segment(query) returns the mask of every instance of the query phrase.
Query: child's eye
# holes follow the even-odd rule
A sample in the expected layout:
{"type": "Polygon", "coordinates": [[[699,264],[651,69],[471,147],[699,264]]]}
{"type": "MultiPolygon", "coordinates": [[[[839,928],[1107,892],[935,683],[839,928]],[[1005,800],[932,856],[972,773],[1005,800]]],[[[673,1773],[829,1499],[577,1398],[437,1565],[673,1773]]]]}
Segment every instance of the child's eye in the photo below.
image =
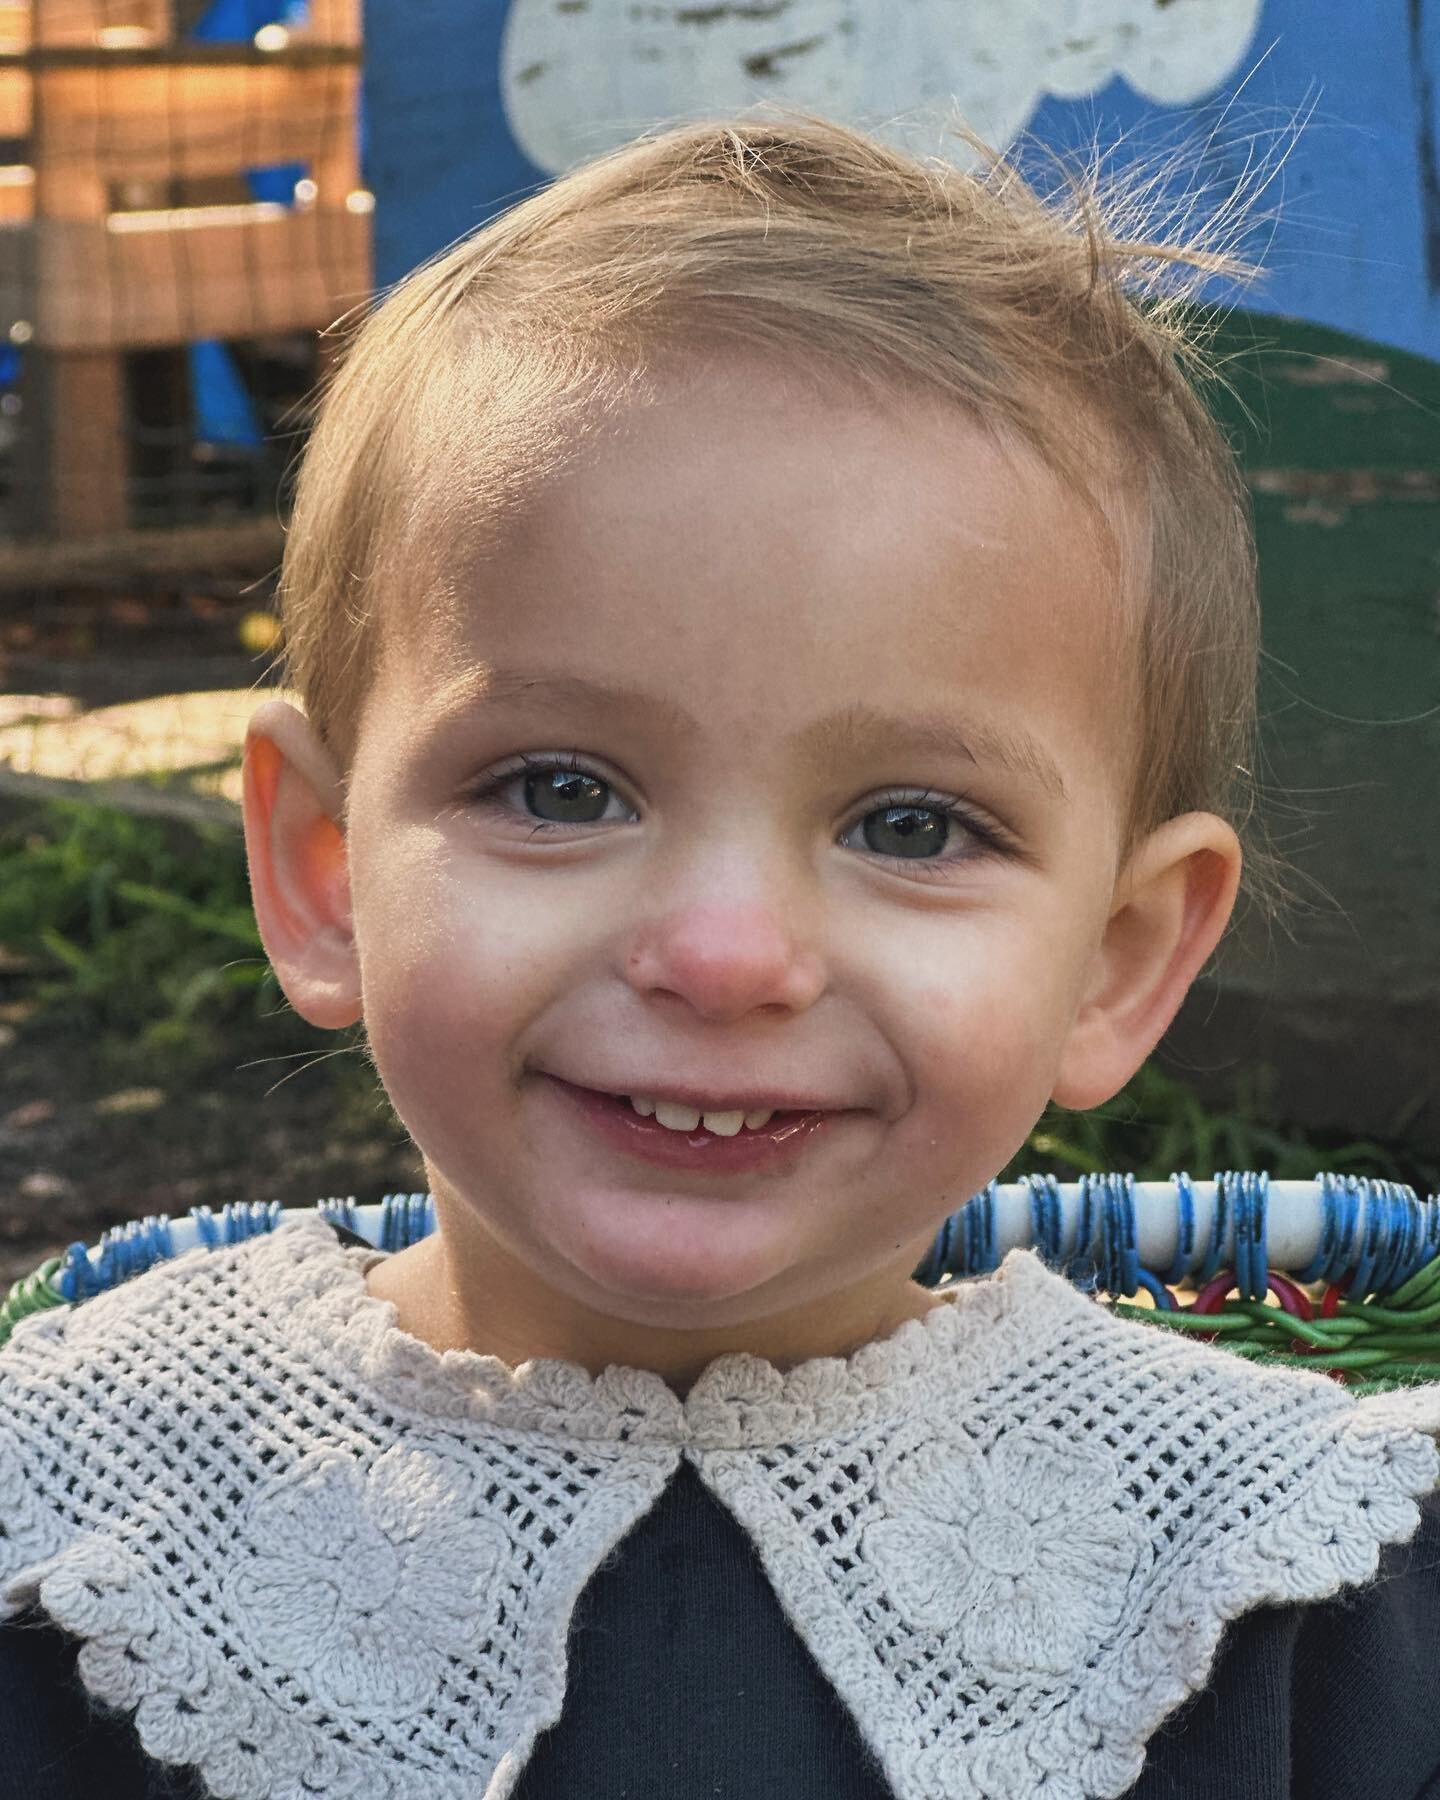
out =
{"type": "MultiPolygon", "coordinates": [[[[868,852],[882,860],[917,872],[942,874],[981,857],[1011,853],[1013,846],[1005,829],[980,819],[959,804],[934,795],[895,792],[866,810],[840,841],[859,833],[868,852]],[[971,839],[972,848],[947,857],[940,854],[953,842],[955,824],[971,839]]],[[[517,765],[496,771],[469,796],[472,803],[497,812],[512,813],[518,809],[505,800],[507,790],[519,787],[532,829],[531,836],[603,823],[609,804],[620,804],[608,778],[589,768],[573,753],[563,757],[520,757],[517,765]]]]}
{"type": "Polygon", "coordinates": [[[573,752],[563,757],[519,757],[518,765],[496,771],[469,795],[473,803],[504,813],[516,810],[500,798],[508,789],[519,785],[526,806],[538,809],[552,809],[555,816],[545,816],[544,810],[532,811],[531,818],[535,833],[602,822],[611,786],[609,779],[585,767],[573,752]]]}
{"type": "Polygon", "coordinates": [[[918,795],[888,794],[878,806],[868,809],[851,831],[860,831],[865,847],[885,861],[927,874],[942,875],[981,858],[1006,854],[1010,848],[1007,834],[997,825],[982,820],[957,803],[928,793],[918,795]],[[972,840],[972,847],[942,859],[941,850],[956,843],[955,825],[972,840]]]}

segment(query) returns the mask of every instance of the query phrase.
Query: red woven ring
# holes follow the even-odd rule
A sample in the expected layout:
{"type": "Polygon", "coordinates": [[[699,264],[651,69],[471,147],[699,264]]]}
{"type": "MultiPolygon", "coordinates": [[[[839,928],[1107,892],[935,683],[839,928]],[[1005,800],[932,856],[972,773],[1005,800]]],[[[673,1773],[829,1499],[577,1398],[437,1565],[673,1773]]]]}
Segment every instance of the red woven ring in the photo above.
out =
{"type": "MultiPolygon", "coordinates": [[[[1271,1272],[1267,1279],[1268,1290],[1275,1294],[1283,1310],[1308,1322],[1314,1317],[1312,1304],[1308,1296],[1286,1277],[1271,1272]]],[[[1201,1289],[1189,1311],[1205,1315],[1218,1313],[1225,1299],[1236,1286],[1234,1268],[1221,1272],[1201,1289]]]]}
{"type": "MultiPolygon", "coordinates": [[[[1282,1310],[1307,1322],[1313,1320],[1314,1312],[1310,1299],[1299,1287],[1284,1276],[1270,1272],[1267,1278],[1267,1289],[1275,1295],[1282,1310]]],[[[1203,1315],[1212,1315],[1219,1312],[1225,1299],[1236,1285],[1234,1268],[1221,1272],[1201,1289],[1189,1311],[1203,1315]]],[[[1294,1351],[1313,1354],[1317,1347],[1301,1339],[1293,1339],[1290,1346],[1294,1351]]]]}

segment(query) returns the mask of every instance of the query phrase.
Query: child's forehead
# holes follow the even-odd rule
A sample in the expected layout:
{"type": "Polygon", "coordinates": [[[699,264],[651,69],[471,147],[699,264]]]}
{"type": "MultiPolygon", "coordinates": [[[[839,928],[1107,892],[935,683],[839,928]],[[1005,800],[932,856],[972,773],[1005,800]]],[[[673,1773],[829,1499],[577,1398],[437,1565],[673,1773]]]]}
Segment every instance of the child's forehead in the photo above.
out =
{"type": "Polygon", "coordinates": [[[397,559],[385,588],[385,665],[409,691],[408,704],[428,706],[443,685],[490,666],[615,667],[628,643],[645,644],[649,672],[669,682],[651,639],[712,632],[714,660],[737,664],[740,647],[775,642],[793,698],[850,682],[857,700],[875,687],[876,670],[817,654],[848,638],[904,651],[917,669],[934,669],[962,636],[984,668],[1047,662],[1101,706],[1130,639],[1117,602],[1123,583],[1116,538],[1035,451],[916,384],[876,389],[778,365],[773,356],[725,355],[662,370],[626,404],[590,420],[528,486],[512,468],[501,481],[466,464],[432,467],[426,534],[397,559]],[[504,516],[487,522],[471,497],[504,490],[504,516]]]}
{"type": "MultiPolygon", "coordinates": [[[[513,676],[539,671],[578,681],[648,693],[656,716],[663,696],[708,730],[746,716],[798,726],[841,710],[938,717],[944,707],[975,737],[1061,794],[1078,742],[1107,737],[1120,703],[1107,701],[1117,658],[1101,653],[1095,610],[1109,605],[1113,585],[1082,508],[1033,454],[1007,446],[952,407],[923,403],[879,409],[849,396],[788,394],[793,406],[771,407],[762,391],[690,383],[588,438],[560,472],[549,475],[490,542],[443,559],[421,603],[406,606],[393,645],[394,698],[429,715],[474,713],[513,676]],[[1051,727],[1076,714],[1072,734],[1051,727]]],[[[556,705],[556,720],[602,717],[594,695],[584,705],[556,705]]]]}
{"type": "MultiPolygon", "coordinates": [[[[959,534],[1027,543],[1046,530],[1074,548],[1117,563],[1119,491],[1107,506],[1088,504],[1017,434],[912,379],[859,379],[824,363],[746,346],[657,363],[627,385],[623,399],[565,415],[548,431],[532,422],[501,434],[438,423],[409,460],[415,479],[404,545],[391,546],[399,575],[428,563],[446,586],[467,586],[465,577],[553,556],[558,529],[573,553],[612,551],[619,538],[649,533],[661,558],[701,523],[758,538],[794,538],[807,513],[843,497],[828,519],[837,540],[853,529],[912,542],[959,534]]],[[[1076,444],[1093,436],[1097,477],[1103,477],[1105,434],[1058,410],[1076,444]]]]}
{"type": "Polygon", "coordinates": [[[661,341],[609,378],[589,375],[570,392],[514,394],[503,384],[497,397],[453,370],[412,427],[394,474],[408,487],[403,541],[380,547],[402,571],[440,555],[450,564],[523,554],[534,530],[549,530],[556,512],[626,517],[641,510],[646,485],[684,486],[691,514],[716,513],[754,502],[772,480],[777,456],[804,466],[806,483],[874,483],[886,464],[905,459],[910,465],[904,484],[888,483],[890,510],[898,519],[943,529],[956,483],[973,484],[979,464],[995,468],[1005,483],[1026,482],[1030,514],[1063,515],[1062,529],[1094,535],[1099,554],[1113,554],[1120,513],[1134,508],[1120,472],[1121,444],[1074,395],[1047,394],[1043,406],[1047,433],[1083,453],[1091,496],[1105,488],[1104,504],[1089,503],[1057,474],[1038,447],[1007,424],[999,404],[988,414],[903,370],[846,365],[833,354],[756,342],[661,341]],[[745,473],[754,467],[765,472],[747,488],[745,473]],[[922,444],[923,458],[906,455],[922,444]]]}

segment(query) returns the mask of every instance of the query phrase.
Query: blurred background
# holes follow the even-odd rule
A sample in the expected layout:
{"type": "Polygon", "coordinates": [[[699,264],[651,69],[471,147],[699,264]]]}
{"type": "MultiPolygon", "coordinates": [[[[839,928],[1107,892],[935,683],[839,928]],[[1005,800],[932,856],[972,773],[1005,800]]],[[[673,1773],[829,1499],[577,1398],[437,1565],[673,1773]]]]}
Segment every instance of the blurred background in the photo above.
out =
{"type": "Polygon", "coordinates": [[[292,1014],[270,972],[251,915],[239,821],[239,749],[248,715],[273,682],[274,591],[294,473],[334,333],[416,263],[575,164],[655,123],[772,100],[829,112],[924,154],[957,154],[939,122],[951,105],[994,146],[1109,147],[1111,164],[1180,147],[1193,172],[1182,206],[1217,204],[1261,165],[1270,179],[1247,250],[1267,271],[1259,288],[1213,295],[1230,389],[1213,400],[1243,458],[1255,506],[1265,622],[1262,778],[1278,843],[1300,871],[1303,909],[1286,935],[1243,915],[1156,1053],[1121,1096],[1090,1115],[1050,1110],[1007,1172],[1128,1169],[1145,1178],[1251,1167],[1302,1179],[1322,1168],[1440,1186],[1440,0],[1369,10],[1333,0],[1081,0],[1056,8],[917,0],[900,11],[849,0],[629,4],[624,0],[368,0],[111,0],[0,2],[0,1283],[120,1221],[195,1205],[419,1192],[424,1170],[366,1063],[358,1033],[318,1033],[292,1014]]]}

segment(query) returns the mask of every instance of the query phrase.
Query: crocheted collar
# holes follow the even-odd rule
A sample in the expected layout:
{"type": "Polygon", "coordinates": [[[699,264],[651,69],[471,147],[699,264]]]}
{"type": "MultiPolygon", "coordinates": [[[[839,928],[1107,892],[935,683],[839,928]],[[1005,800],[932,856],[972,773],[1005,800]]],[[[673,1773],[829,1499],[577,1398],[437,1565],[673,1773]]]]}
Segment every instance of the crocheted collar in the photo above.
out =
{"type": "Polygon", "coordinates": [[[382,1253],[357,1247],[335,1254],[333,1234],[316,1218],[285,1228],[319,1251],[313,1279],[277,1284],[277,1298],[300,1341],[329,1346],[377,1393],[422,1415],[560,1435],[569,1439],[681,1445],[696,1449],[739,1449],[808,1441],[900,1416],[913,1416],[943,1396],[950,1405],[964,1400],[967,1384],[978,1387],[1022,1344],[1033,1353],[1091,1303],[1029,1251],[1013,1252],[995,1275],[955,1284],[940,1294],[930,1311],[843,1357],[812,1357],[782,1372],[769,1360],[743,1352],[718,1356],[701,1372],[684,1399],[655,1371],[614,1364],[598,1376],[567,1360],[537,1358],[513,1367],[496,1357],[462,1349],[438,1351],[398,1326],[396,1306],[365,1291],[364,1274],[382,1253]]]}
{"type": "Polygon", "coordinates": [[[781,1371],[750,1355],[717,1358],[682,1401],[654,1372],[614,1368],[594,1380],[572,1364],[436,1352],[395,1326],[395,1308],[364,1290],[370,1249],[345,1249],[317,1214],[240,1245],[189,1252],[79,1306],[31,1315],[0,1352],[0,1619],[35,1603],[82,1644],[77,1669],[95,1698],[128,1711],[151,1758],[197,1768],[213,1794],[284,1800],[509,1800],[540,1734],[563,1713],[569,1619],[594,1570],[653,1505],[685,1457],[749,1536],[788,1618],[873,1749],[897,1800],[967,1800],[1044,1791],[1048,1800],[1115,1800],[1135,1784],[1156,1727],[1207,1681],[1226,1622],[1263,1603],[1316,1601],[1374,1574],[1382,1545],[1410,1538],[1440,1469],[1440,1384],[1356,1399],[1325,1376],[1256,1367],[1221,1349],[1112,1316],[1025,1250],[875,1344],[781,1371]]]}

